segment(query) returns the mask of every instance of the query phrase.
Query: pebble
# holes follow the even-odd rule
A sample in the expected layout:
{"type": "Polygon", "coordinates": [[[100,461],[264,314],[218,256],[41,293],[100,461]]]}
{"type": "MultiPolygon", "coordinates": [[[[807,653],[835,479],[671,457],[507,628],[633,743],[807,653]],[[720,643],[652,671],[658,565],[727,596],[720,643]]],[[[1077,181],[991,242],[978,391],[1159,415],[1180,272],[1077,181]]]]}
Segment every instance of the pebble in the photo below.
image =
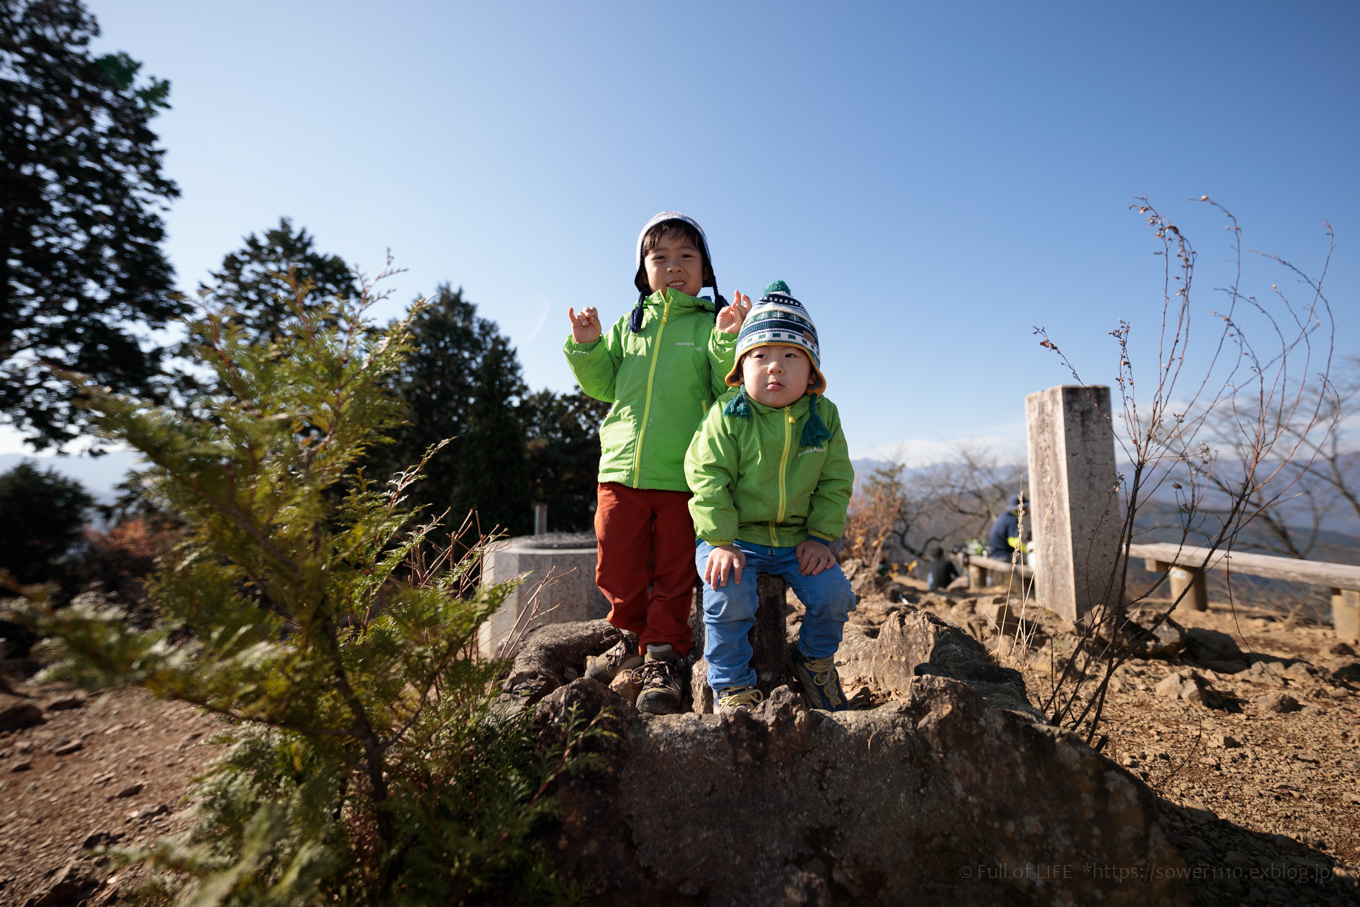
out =
{"type": "Polygon", "coordinates": [[[62,711],[82,708],[86,702],[86,697],[82,694],[78,693],[74,693],[62,697],[56,698],[48,702],[45,706],[46,711],[62,711]]]}
{"type": "Polygon", "coordinates": [[[144,785],[140,783],[135,783],[125,787],[116,794],[114,798],[125,798],[135,796],[144,790],[144,785]]]}
{"type": "Polygon", "coordinates": [[[1298,700],[1288,694],[1280,692],[1271,692],[1255,698],[1251,701],[1262,710],[1282,714],[1298,711],[1302,707],[1298,700]]]}
{"type": "Polygon", "coordinates": [[[79,740],[68,740],[60,743],[53,750],[54,755],[61,756],[70,755],[83,749],[83,743],[79,740]]]}

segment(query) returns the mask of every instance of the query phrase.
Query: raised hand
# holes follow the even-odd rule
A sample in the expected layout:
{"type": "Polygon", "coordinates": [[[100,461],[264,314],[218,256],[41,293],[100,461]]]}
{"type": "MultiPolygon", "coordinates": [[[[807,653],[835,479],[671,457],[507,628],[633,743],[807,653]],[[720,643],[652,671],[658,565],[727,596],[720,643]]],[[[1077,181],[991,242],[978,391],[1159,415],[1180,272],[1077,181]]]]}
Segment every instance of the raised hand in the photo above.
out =
{"type": "Polygon", "coordinates": [[[598,316],[598,310],[593,307],[585,307],[578,315],[573,308],[569,307],[569,318],[571,322],[573,341],[579,344],[591,343],[599,339],[602,335],[601,323],[598,316]]]}
{"type": "Polygon", "coordinates": [[[731,334],[738,334],[751,307],[750,298],[738,291],[734,296],[734,300],[717,314],[716,328],[721,332],[731,334]]]}

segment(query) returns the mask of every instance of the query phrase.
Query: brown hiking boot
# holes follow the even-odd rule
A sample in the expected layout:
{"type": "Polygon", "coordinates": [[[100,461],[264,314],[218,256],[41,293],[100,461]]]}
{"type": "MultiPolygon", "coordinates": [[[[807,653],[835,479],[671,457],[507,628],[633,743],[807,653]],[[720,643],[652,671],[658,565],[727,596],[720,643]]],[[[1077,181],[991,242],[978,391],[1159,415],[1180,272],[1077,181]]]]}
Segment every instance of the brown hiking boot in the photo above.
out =
{"type": "Polygon", "coordinates": [[[587,657],[585,676],[608,686],[620,671],[636,668],[644,662],[640,653],[636,635],[625,631],[623,637],[612,647],[601,654],[587,657]]]}
{"type": "Polygon", "coordinates": [[[642,676],[642,688],[635,705],[639,712],[658,715],[680,713],[682,706],[681,700],[682,692],[681,676],[682,672],[682,657],[673,651],[654,654],[648,653],[640,671],[642,676]]]}

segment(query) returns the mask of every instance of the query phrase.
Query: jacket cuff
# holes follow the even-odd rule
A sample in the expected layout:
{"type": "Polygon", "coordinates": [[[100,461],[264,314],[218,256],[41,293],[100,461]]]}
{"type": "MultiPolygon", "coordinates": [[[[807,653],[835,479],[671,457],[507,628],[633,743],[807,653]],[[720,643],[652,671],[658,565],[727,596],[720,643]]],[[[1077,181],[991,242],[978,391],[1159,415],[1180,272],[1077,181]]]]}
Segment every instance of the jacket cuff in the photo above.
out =
{"type": "Polygon", "coordinates": [[[601,343],[603,339],[603,335],[590,343],[577,343],[574,339],[569,336],[563,349],[568,352],[586,352],[592,350],[601,343]]]}
{"type": "Polygon", "coordinates": [[[828,539],[811,533],[809,533],[806,539],[818,542],[828,547],[831,547],[833,540],[828,539]]]}

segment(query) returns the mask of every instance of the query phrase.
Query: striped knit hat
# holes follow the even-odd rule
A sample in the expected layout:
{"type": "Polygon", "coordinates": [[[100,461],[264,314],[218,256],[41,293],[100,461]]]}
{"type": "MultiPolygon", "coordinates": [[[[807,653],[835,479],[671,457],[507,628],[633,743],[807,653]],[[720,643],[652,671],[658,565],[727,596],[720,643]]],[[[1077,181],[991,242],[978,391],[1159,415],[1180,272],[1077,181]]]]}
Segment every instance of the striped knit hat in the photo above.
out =
{"type": "Polygon", "coordinates": [[[753,348],[764,345],[780,345],[798,348],[808,355],[814,380],[808,388],[809,416],[800,438],[802,445],[812,447],[819,446],[830,438],[830,433],[817,413],[817,397],[825,390],[826,380],[820,369],[820,350],[815,325],[802,304],[791,295],[788,285],[783,280],[776,280],[767,286],[763,295],[752,307],[739,334],[736,347],[736,361],[726,380],[726,385],[740,388],[739,393],[724,406],[724,414],[739,418],[750,418],[750,410],[742,377],[742,360],[745,353],[753,348]]]}
{"type": "Polygon", "coordinates": [[[734,367],[726,378],[726,384],[733,387],[742,385],[741,361],[744,354],[752,348],[763,345],[780,345],[798,347],[810,357],[815,381],[809,388],[809,393],[823,393],[827,382],[820,370],[820,357],[818,339],[815,325],[802,304],[791,295],[788,285],[783,280],[776,280],[767,286],[763,295],[751,308],[737,339],[734,367]]]}

